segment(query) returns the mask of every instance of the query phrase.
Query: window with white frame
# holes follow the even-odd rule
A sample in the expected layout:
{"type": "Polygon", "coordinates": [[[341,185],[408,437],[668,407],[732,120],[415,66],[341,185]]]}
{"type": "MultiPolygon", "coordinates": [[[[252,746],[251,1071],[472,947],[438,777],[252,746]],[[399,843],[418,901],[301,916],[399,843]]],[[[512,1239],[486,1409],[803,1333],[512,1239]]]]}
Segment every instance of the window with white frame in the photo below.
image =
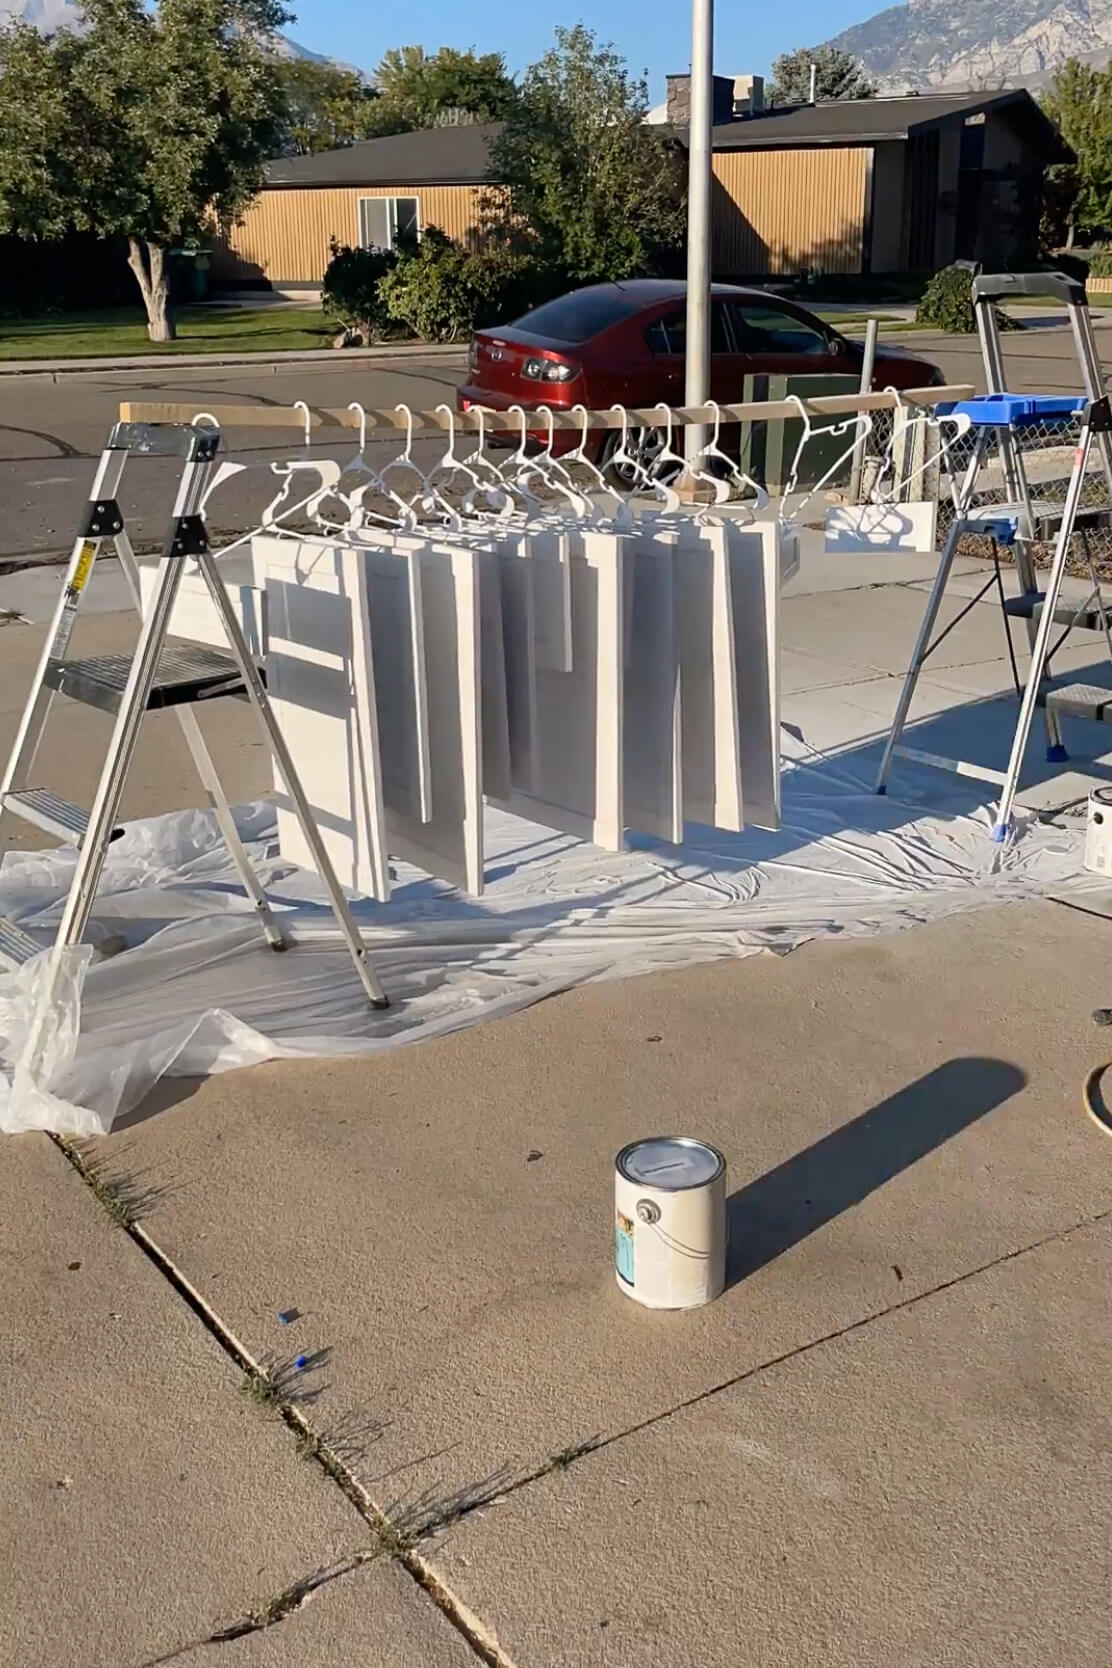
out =
{"type": "Polygon", "coordinates": [[[399,244],[416,242],[420,232],[419,199],[412,196],[390,196],[386,197],[363,197],[358,200],[358,226],[359,240],[362,247],[395,250],[399,244]]]}

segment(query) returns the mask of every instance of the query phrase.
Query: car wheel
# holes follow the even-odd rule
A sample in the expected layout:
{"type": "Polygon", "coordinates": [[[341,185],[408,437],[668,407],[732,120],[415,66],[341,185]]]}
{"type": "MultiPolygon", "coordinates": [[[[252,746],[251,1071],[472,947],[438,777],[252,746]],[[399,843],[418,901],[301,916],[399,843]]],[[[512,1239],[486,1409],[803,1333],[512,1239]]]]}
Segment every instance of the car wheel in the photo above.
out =
{"type": "Polygon", "coordinates": [[[624,455],[619,455],[622,451],[620,430],[608,430],[599,455],[599,466],[612,488],[623,493],[631,493],[643,487],[646,476],[667,485],[676,479],[682,466],[674,461],[660,465],[659,460],[666,446],[665,430],[653,427],[631,426],[627,432],[624,455]]]}

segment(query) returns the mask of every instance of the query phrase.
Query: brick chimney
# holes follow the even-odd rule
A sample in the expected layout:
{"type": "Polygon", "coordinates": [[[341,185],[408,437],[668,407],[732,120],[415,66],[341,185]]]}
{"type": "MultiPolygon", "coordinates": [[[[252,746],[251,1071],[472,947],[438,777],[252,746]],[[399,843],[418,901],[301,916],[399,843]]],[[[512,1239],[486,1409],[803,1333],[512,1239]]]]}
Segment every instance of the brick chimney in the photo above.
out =
{"type": "MultiPolygon", "coordinates": [[[[688,126],[690,122],[690,75],[670,75],[666,78],[667,94],[667,121],[676,126],[688,126]]],[[[714,125],[721,125],[733,121],[735,110],[735,78],[715,75],[713,79],[712,98],[712,117],[714,125]]]]}

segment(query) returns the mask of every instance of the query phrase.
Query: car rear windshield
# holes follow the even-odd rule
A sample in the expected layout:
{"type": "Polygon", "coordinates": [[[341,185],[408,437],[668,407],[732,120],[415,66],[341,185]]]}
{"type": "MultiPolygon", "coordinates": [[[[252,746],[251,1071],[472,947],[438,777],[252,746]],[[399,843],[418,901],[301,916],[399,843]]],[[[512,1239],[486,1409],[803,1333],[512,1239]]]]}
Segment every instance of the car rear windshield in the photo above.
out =
{"type": "Polygon", "coordinates": [[[617,291],[583,291],[573,293],[542,305],[513,322],[516,328],[537,336],[569,343],[579,343],[587,340],[639,310],[642,304],[617,291]]]}

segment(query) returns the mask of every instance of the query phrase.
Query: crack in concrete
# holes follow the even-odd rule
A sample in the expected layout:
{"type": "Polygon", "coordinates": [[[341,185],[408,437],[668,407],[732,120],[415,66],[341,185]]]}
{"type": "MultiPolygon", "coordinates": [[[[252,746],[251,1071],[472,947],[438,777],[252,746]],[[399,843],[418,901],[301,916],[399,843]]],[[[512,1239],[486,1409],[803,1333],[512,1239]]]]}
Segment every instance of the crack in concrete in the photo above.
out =
{"type": "Polygon", "coordinates": [[[671,1418],[825,1346],[852,1335],[892,1315],[915,1306],[1080,1231],[1112,1219],[1112,1208],[1086,1217],[890,1305],[758,1363],[736,1375],[618,1431],[586,1439],[555,1454],[534,1469],[508,1480],[503,1473],[496,1473],[485,1488],[482,1483],[460,1491],[455,1498],[427,1507],[419,1533],[422,1538],[429,1537],[573,1464],[665,1422],[671,1418]]]}
{"type": "MultiPolygon", "coordinates": [[[[185,1275],[129,1211],[113,1209],[95,1161],[84,1153],[80,1143],[52,1133],[51,1138],[109,1215],[149,1259],[247,1379],[262,1390],[296,1438],[303,1458],[311,1458],[344,1493],[380,1543],[373,1556],[387,1555],[402,1568],[427,1595],[487,1668],[517,1668],[491,1630],[438,1575],[415,1548],[415,1536],[400,1529],[372,1498],[324,1436],[316,1432],[298,1405],[283,1396],[265,1369],[185,1275]]],[[[240,1635],[223,1634],[204,1639],[158,1660],[161,1664],[197,1646],[240,1635]]],[[[303,1594],[298,1604],[292,1604],[274,1617],[275,1622],[294,1612],[308,1595],[303,1594]]]]}
{"type": "Polygon", "coordinates": [[[289,1584],[253,1610],[207,1635],[143,1661],[137,1668],[161,1668],[207,1647],[230,1642],[250,1634],[260,1632],[278,1624],[299,1611],[316,1591],[384,1555],[384,1549],[379,1547],[354,1554],[329,1566],[320,1568],[289,1584]]]}

